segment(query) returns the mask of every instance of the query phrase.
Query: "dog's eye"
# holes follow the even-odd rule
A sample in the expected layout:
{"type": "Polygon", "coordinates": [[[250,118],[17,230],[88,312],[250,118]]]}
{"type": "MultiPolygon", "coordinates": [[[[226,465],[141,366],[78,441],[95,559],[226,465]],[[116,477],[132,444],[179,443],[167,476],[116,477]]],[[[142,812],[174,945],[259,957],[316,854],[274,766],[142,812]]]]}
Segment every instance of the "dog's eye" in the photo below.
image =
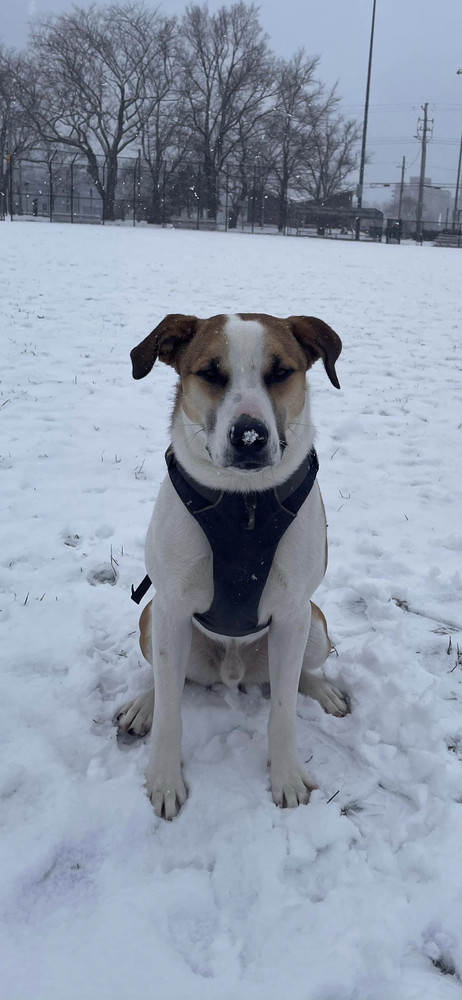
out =
{"type": "Polygon", "coordinates": [[[267,385],[275,383],[282,383],[292,375],[295,369],[285,367],[276,362],[275,363],[272,369],[265,377],[265,381],[267,385]]]}
{"type": "Polygon", "coordinates": [[[208,368],[200,370],[195,373],[197,377],[198,377],[212,385],[224,387],[228,381],[227,376],[221,372],[216,362],[211,362],[208,368]]]}

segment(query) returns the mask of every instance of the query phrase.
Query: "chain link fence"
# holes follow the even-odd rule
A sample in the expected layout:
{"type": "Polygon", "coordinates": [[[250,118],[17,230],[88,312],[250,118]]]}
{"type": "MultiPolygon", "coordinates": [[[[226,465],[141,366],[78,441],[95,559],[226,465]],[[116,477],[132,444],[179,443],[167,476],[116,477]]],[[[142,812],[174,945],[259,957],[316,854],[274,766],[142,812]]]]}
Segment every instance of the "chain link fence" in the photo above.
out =
{"type": "Polygon", "coordinates": [[[385,242],[390,243],[399,243],[403,241],[413,241],[419,243],[429,242],[439,246],[447,246],[462,247],[462,222],[454,222],[449,225],[447,221],[437,220],[422,220],[419,224],[416,219],[404,219],[388,218],[384,230],[385,242]]]}
{"type": "MultiPolygon", "coordinates": [[[[178,163],[166,162],[147,164],[139,158],[118,158],[117,179],[111,199],[108,193],[108,168],[103,160],[97,162],[98,183],[92,176],[87,161],[57,152],[44,157],[12,159],[3,174],[0,195],[0,213],[12,219],[39,219],[75,223],[106,223],[110,221],[135,225],[145,223],[189,229],[237,230],[248,232],[282,232],[288,235],[312,235],[354,239],[356,213],[352,208],[341,204],[330,209],[312,203],[307,195],[295,194],[283,197],[274,183],[255,166],[249,172],[226,169],[212,176],[206,165],[185,159],[178,163]]],[[[383,214],[373,209],[363,209],[361,226],[363,238],[377,239],[383,230],[383,214]]],[[[347,192],[339,196],[341,202],[351,202],[351,195],[347,192]]]]}
{"type": "MultiPolygon", "coordinates": [[[[277,190],[275,183],[256,165],[249,172],[226,169],[214,176],[205,165],[186,158],[179,162],[147,163],[140,158],[118,158],[116,179],[109,184],[109,167],[103,159],[96,160],[91,173],[88,162],[57,150],[53,154],[11,160],[4,168],[0,188],[0,213],[3,218],[83,223],[151,224],[185,229],[232,230],[256,233],[282,233],[286,235],[354,240],[358,213],[352,205],[352,192],[343,192],[324,204],[315,203],[300,192],[283,197],[277,190]]],[[[448,229],[442,222],[423,222],[421,236],[415,220],[384,219],[383,213],[376,209],[362,208],[360,219],[361,240],[395,243],[407,240],[440,242],[444,245],[461,245],[461,223],[448,229]]]]}

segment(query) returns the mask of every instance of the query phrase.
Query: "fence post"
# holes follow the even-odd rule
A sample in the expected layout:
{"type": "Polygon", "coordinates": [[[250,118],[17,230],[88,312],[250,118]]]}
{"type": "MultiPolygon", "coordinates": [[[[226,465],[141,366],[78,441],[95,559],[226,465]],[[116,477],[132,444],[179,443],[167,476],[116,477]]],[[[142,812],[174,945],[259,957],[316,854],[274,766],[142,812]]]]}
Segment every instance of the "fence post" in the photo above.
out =
{"type": "Polygon", "coordinates": [[[101,222],[104,226],[105,222],[105,194],[106,196],[105,187],[105,170],[106,164],[104,161],[103,165],[102,178],[102,213],[101,222]]]}
{"type": "Polygon", "coordinates": [[[75,223],[74,222],[74,163],[76,158],[75,156],[71,162],[70,171],[70,202],[71,220],[71,224],[75,223]]]}
{"type": "Polygon", "coordinates": [[[229,189],[229,167],[227,164],[226,171],[226,180],[225,203],[225,232],[229,231],[228,230],[228,215],[229,207],[228,209],[229,189]]]}
{"type": "Polygon", "coordinates": [[[197,194],[198,198],[197,209],[197,218],[196,227],[198,231],[200,228],[200,213],[201,191],[201,164],[199,161],[198,168],[198,185],[197,194]]]}
{"type": "Polygon", "coordinates": [[[251,230],[252,234],[254,233],[255,215],[255,207],[256,185],[256,165],[254,162],[253,177],[252,205],[251,222],[251,230]]]}
{"type": "Polygon", "coordinates": [[[137,195],[137,204],[140,208],[141,200],[141,180],[142,176],[141,155],[141,147],[138,151],[138,172],[137,195]]]}
{"type": "Polygon", "coordinates": [[[135,219],[136,213],[135,209],[136,195],[136,179],[137,161],[136,159],[133,171],[133,228],[136,224],[136,217],[135,219]]]}
{"type": "Polygon", "coordinates": [[[165,210],[166,188],[166,163],[165,159],[163,163],[162,186],[162,227],[165,227],[165,210]]]}
{"type": "Polygon", "coordinates": [[[9,167],[9,190],[10,212],[10,221],[13,221],[13,179],[14,159],[12,154],[8,157],[9,167]]]}
{"type": "Polygon", "coordinates": [[[52,168],[53,156],[49,162],[48,166],[49,170],[49,220],[51,224],[53,220],[53,179],[52,168]]]}

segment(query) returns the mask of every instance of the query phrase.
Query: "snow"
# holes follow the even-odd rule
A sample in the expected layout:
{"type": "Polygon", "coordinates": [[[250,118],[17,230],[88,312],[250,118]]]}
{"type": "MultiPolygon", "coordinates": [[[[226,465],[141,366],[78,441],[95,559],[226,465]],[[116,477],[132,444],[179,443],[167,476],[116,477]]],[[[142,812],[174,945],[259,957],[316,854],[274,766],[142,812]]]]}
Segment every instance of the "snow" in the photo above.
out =
{"type": "Polygon", "coordinates": [[[242,438],[244,445],[252,445],[258,440],[259,434],[254,430],[248,430],[243,433],[242,438]]]}
{"type": "Polygon", "coordinates": [[[462,624],[461,511],[462,370],[460,256],[455,250],[139,229],[3,223],[1,265],[3,321],[0,378],[2,538],[0,564],[2,654],[1,755],[2,991],[8,1000],[133,1000],[141,995],[186,1000],[415,1000],[460,997],[462,968],[462,656],[457,652],[462,624]],[[320,363],[310,373],[321,483],[329,521],[330,563],[317,599],[326,614],[337,652],[328,661],[326,674],[351,696],[352,715],[342,720],[325,715],[316,703],[298,696],[298,749],[320,785],[307,806],[281,811],[271,803],[266,766],[267,701],[256,688],[245,694],[187,686],[184,696],[184,763],[190,796],[178,819],[168,824],[156,818],[142,788],[148,742],[118,745],[111,719],[116,708],[150,684],[150,669],[137,649],[137,610],[128,595],[143,577],[143,539],[163,472],[174,374],[161,364],[141,383],[132,382],[128,353],[168,311],[204,314],[239,311],[318,315],[335,328],[345,344],[338,368],[342,391],[332,390],[320,363]]]}

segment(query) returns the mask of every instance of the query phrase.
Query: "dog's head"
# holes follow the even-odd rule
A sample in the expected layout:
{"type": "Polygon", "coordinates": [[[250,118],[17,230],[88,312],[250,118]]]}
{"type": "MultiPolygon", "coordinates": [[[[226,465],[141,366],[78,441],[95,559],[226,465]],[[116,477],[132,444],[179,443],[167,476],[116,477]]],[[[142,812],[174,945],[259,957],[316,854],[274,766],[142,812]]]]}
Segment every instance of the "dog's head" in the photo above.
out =
{"type": "Polygon", "coordinates": [[[312,428],[305,430],[310,417],[306,410],[306,372],[320,357],[333,386],[340,388],[335,369],[335,363],[341,351],[341,340],[326,323],[314,317],[297,316],[281,319],[261,314],[220,315],[205,319],[177,314],[167,316],[131,353],[134,377],[139,380],[150,372],[157,358],[173,367],[180,377],[172,425],[173,442],[178,458],[193,475],[199,461],[204,482],[204,463],[234,473],[234,489],[259,488],[254,485],[243,485],[245,479],[255,479],[250,474],[277,466],[291,454],[295,461],[290,463],[295,469],[312,443],[312,428]],[[303,413],[308,417],[303,428],[300,423],[303,413]]]}

